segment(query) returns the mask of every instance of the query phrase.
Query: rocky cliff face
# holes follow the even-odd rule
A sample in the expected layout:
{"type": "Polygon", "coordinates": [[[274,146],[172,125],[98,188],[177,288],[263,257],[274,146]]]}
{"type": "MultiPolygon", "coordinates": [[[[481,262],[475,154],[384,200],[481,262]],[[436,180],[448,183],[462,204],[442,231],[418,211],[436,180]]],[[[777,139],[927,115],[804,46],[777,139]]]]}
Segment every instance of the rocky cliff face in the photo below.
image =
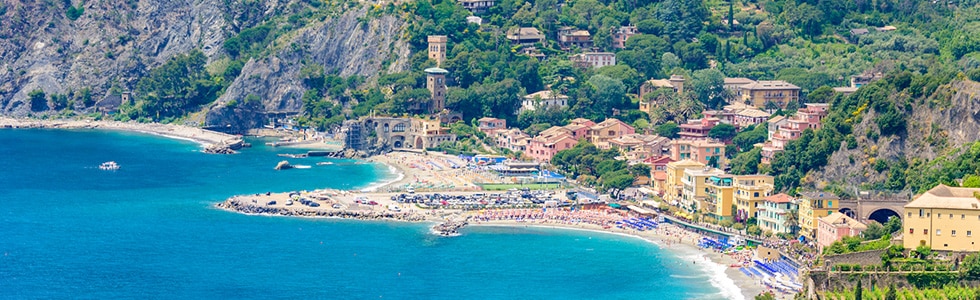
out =
{"type": "Polygon", "coordinates": [[[63,1],[31,1],[13,0],[4,2],[5,14],[0,17],[0,113],[22,115],[29,113],[30,105],[25,101],[32,90],[39,89],[48,94],[64,94],[71,90],[90,88],[95,98],[100,98],[114,85],[124,88],[133,84],[150,67],[158,65],[174,55],[199,48],[211,58],[218,54],[225,36],[227,24],[223,13],[227,8],[222,0],[130,1],[85,1],[84,6],[84,13],[74,21],[68,19],[63,1]]]}
{"type": "MultiPolygon", "coordinates": [[[[0,114],[23,116],[30,112],[29,92],[39,89],[50,95],[90,88],[95,101],[106,96],[113,87],[129,91],[144,73],[175,55],[199,49],[213,62],[227,56],[222,49],[223,41],[239,29],[252,26],[294,8],[299,1],[261,0],[85,1],[83,14],[74,21],[67,19],[65,1],[45,0],[8,0],[0,3],[0,79],[0,114]]],[[[250,60],[224,94],[208,110],[199,124],[244,127],[253,127],[262,122],[265,111],[298,111],[301,107],[301,97],[305,90],[297,76],[303,62],[321,64],[327,72],[373,76],[382,70],[383,61],[388,60],[387,70],[400,71],[408,60],[408,46],[400,38],[404,23],[394,16],[365,17],[367,9],[358,7],[284,34],[275,43],[269,54],[250,60]],[[230,108],[225,104],[232,100],[242,100],[251,93],[263,100],[260,106],[230,108]]]]}
{"type": "Polygon", "coordinates": [[[858,142],[858,147],[848,150],[845,143],[829,158],[827,166],[807,178],[819,187],[830,182],[844,183],[844,186],[856,187],[868,183],[885,182],[888,178],[888,171],[878,172],[873,167],[875,162],[879,160],[894,162],[903,158],[907,161],[931,161],[947,150],[958,149],[967,143],[980,140],[980,83],[971,81],[955,81],[947,85],[942,86],[931,96],[911,103],[913,112],[905,119],[908,120],[906,133],[899,136],[880,137],[877,141],[867,138],[867,132],[877,130],[874,124],[875,112],[870,112],[862,118],[862,122],[854,126],[854,134],[858,142]]]}
{"type": "Polygon", "coordinates": [[[335,18],[301,29],[294,37],[281,44],[290,45],[265,58],[251,60],[243,67],[242,72],[226,92],[211,107],[204,122],[206,126],[230,126],[236,130],[259,127],[265,119],[265,112],[299,112],[302,108],[302,96],[306,90],[300,78],[300,71],[304,62],[322,65],[326,73],[336,73],[342,76],[359,75],[370,77],[384,71],[399,71],[405,68],[409,57],[409,46],[399,38],[404,22],[389,15],[364,22],[358,21],[367,11],[360,10],[347,12],[335,18]],[[234,100],[240,102],[251,94],[263,99],[262,107],[254,109],[229,108],[226,104],[234,100]],[[386,70],[382,70],[384,60],[394,58],[386,70]]]}

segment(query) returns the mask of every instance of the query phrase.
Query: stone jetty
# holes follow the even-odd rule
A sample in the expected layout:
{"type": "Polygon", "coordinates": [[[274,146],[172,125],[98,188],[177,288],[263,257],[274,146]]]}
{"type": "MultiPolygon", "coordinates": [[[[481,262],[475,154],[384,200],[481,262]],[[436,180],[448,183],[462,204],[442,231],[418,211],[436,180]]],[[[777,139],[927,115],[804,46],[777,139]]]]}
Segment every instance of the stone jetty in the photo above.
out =
{"type": "Polygon", "coordinates": [[[465,221],[448,220],[442,223],[432,226],[432,230],[436,233],[443,236],[458,236],[459,234],[458,230],[469,224],[465,221]]]}
{"type": "Polygon", "coordinates": [[[298,204],[291,207],[283,207],[276,205],[269,205],[269,203],[263,203],[247,196],[237,196],[215,205],[220,208],[247,214],[261,214],[285,216],[308,217],[327,217],[364,220],[387,220],[417,222],[427,221],[426,215],[417,213],[368,210],[360,210],[333,208],[325,205],[318,207],[303,207],[298,204]]]}

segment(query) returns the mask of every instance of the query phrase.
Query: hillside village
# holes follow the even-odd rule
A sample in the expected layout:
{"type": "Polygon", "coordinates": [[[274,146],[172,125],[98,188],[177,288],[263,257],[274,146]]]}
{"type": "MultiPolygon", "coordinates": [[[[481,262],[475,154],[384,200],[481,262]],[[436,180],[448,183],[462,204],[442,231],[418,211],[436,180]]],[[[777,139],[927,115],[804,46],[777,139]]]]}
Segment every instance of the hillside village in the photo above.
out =
{"type": "MultiPolygon", "coordinates": [[[[529,189],[551,189],[552,182],[576,195],[590,195],[591,205],[676,224],[700,233],[742,241],[768,253],[767,259],[738,266],[749,278],[772,281],[781,273],[794,280],[769,285],[781,298],[854,299],[868,288],[875,298],[893,299],[897,287],[906,299],[966,299],[955,293],[980,295],[980,248],[971,233],[980,221],[980,63],[980,7],[969,1],[902,3],[894,1],[794,1],[730,2],[674,0],[655,2],[603,1],[422,0],[418,1],[314,1],[283,4],[252,0],[231,13],[209,15],[207,45],[179,42],[206,38],[144,36],[122,25],[130,22],[111,4],[80,4],[67,15],[38,13],[53,8],[0,5],[0,26],[0,36],[18,51],[0,51],[11,63],[0,75],[0,108],[7,114],[47,119],[83,116],[97,120],[178,123],[241,135],[262,126],[302,137],[340,139],[349,157],[369,157],[393,153],[454,156],[493,171],[479,176],[529,189]],[[49,45],[12,34],[16,31],[69,36],[76,26],[108,30],[115,36],[67,41],[55,36],[49,45]],[[66,66],[83,54],[92,65],[115,66],[106,76],[93,76],[66,66]],[[32,22],[25,15],[57,15],[57,20],[32,22]],[[8,54],[35,48],[31,55],[8,54]]],[[[483,192],[477,186],[451,187],[457,192],[483,192]]]]}

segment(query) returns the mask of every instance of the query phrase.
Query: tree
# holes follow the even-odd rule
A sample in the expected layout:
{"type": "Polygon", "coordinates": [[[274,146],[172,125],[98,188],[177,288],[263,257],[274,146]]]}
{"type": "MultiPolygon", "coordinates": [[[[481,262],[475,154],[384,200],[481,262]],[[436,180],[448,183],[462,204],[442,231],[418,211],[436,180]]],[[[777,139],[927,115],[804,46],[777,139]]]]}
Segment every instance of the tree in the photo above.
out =
{"type": "Polygon", "coordinates": [[[980,176],[974,175],[967,175],[963,180],[962,187],[979,188],[980,188],[980,176]]]}
{"type": "Polygon", "coordinates": [[[897,294],[896,288],[895,288],[894,284],[890,285],[885,295],[885,300],[896,300],[898,299],[897,294]]]}
{"type": "Polygon", "coordinates": [[[857,280],[857,283],[855,287],[854,298],[856,300],[862,300],[863,298],[862,294],[863,292],[862,285],[862,281],[859,277],[857,280]]]}
{"type": "Polygon", "coordinates": [[[715,109],[720,108],[724,101],[725,92],[724,85],[724,74],[715,69],[704,69],[693,72],[692,77],[689,83],[686,87],[686,91],[690,93],[699,101],[705,104],[708,108],[715,109]]]}
{"type": "Polygon", "coordinates": [[[629,171],[631,175],[636,176],[648,176],[649,178],[651,170],[649,165],[639,163],[633,165],[629,167],[629,171]]]}
{"type": "Polygon", "coordinates": [[[732,139],[732,143],[741,151],[747,151],[753,148],[755,144],[764,142],[768,137],[768,127],[763,124],[762,124],[744,128],[744,130],[740,132],[732,139]]]}
{"type": "Polygon", "coordinates": [[[694,37],[701,31],[704,26],[701,20],[707,20],[710,13],[702,0],[666,0],[660,4],[656,14],[657,19],[664,23],[664,33],[671,37],[672,40],[688,40],[694,37]]]}
{"type": "Polygon", "coordinates": [[[709,137],[725,141],[730,140],[736,135],[736,127],[730,124],[722,123],[715,126],[709,131],[708,135],[709,137]]]}
{"type": "Polygon", "coordinates": [[[758,166],[761,162],[761,148],[754,148],[746,152],[740,153],[733,158],[730,163],[731,169],[731,173],[737,175],[758,174],[758,166]]]}
{"type": "Polygon", "coordinates": [[[827,86],[821,86],[807,95],[807,102],[812,103],[830,103],[835,93],[835,92],[831,87],[827,86]]]}
{"type": "Polygon", "coordinates": [[[776,300],[775,295],[771,292],[763,292],[765,293],[761,293],[753,298],[756,300],[776,300]]]}
{"type": "Polygon", "coordinates": [[[655,129],[658,135],[671,139],[675,139],[679,137],[680,128],[675,122],[670,122],[657,126],[655,129]]]}
{"type": "Polygon", "coordinates": [[[719,166],[719,157],[717,156],[711,156],[708,161],[707,164],[707,166],[709,166],[713,168],[718,168],[719,166]]]}
{"type": "Polygon", "coordinates": [[[980,253],[976,253],[968,255],[964,258],[960,264],[960,268],[962,276],[966,279],[971,280],[975,280],[980,279],[980,253]]]}
{"type": "Polygon", "coordinates": [[[37,112],[42,111],[48,108],[47,103],[47,98],[43,90],[39,89],[36,89],[31,91],[28,95],[30,106],[31,111],[37,112]]]}

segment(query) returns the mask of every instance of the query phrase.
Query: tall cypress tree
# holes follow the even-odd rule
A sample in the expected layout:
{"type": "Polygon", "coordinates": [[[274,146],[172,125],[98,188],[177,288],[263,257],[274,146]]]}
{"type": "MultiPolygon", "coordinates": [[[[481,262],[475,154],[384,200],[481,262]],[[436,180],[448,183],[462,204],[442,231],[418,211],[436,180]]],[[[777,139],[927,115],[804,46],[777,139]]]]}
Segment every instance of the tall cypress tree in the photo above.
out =
{"type": "Polygon", "coordinates": [[[728,19],[729,31],[731,31],[734,29],[733,24],[734,17],[733,6],[734,0],[730,0],[729,7],[728,19]]]}

